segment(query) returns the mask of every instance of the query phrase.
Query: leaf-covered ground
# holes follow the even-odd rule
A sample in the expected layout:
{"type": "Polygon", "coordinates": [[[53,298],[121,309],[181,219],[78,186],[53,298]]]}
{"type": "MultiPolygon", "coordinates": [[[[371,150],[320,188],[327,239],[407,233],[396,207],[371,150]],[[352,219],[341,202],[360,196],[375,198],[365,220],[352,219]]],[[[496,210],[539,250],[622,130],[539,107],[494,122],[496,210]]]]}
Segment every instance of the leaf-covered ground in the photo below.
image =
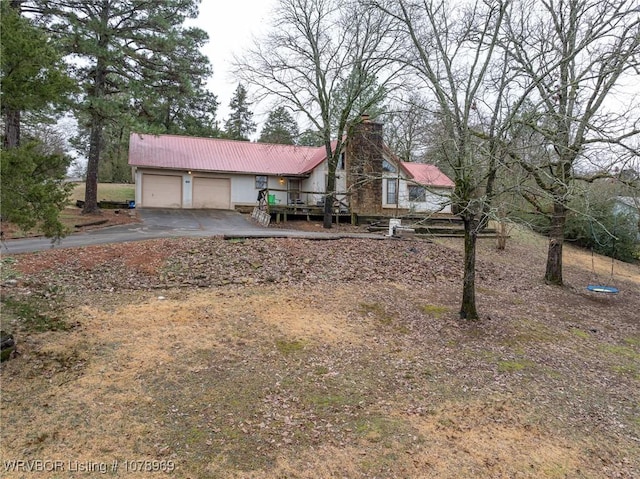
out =
{"type": "MultiPolygon", "coordinates": [[[[70,206],[61,211],[59,218],[60,222],[67,228],[69,234],[103,228],[111,226],[116,226],[141,222],[134,210],[126,210],[122,209],[112,210],[105,209],[93,214],[83,214],[81,209],[74,206],[70,206]]],[[[42,231],[36,226],[33,230],[25,231],[14,224],[3,221],[0,224],[0,229],[3,239],[15,239],[19,238],[43,236],[42,231]]]]}
{"type": "MultiPolygon", "coordinates": [[[[462,269],[460,239],[439,242],[348,239],[329,241],[283,239],[230,241],[218,239],[176,239],[51,251],[17,257],[5,264],[3,325],[17,332],[21,355],[2,365],[2,439],[0,454],[3,460],[63,460],[105,462],[132,460],[167,461],[176,465],[171,478],[388,478],[469,477],[640,478],[640,267],[616,263],[615,284],[623,291],[616,298],[591,296],[583,288],[593,276],[590,256],[567,247],[565,289],[542,283],[545,240],[518,233],[503,252],[496,252],[488,239],[481,243],[478,268],[478,303],[483,319],[472,324],[457,319],[462,269]]],[[[595,258],[598,278],[608,277],[609,260],[595,258]]],[[[147,477],[152,474],[118,470],[116,477],[147,477]]],[[[3,472],[2,477],[32,477],[25,473],[3,472]]],[[[48,472],[33,477],[68,477],[48,472]]],[[[91,473],[76,472],[75,477],[93,477],[91,473]]]]}

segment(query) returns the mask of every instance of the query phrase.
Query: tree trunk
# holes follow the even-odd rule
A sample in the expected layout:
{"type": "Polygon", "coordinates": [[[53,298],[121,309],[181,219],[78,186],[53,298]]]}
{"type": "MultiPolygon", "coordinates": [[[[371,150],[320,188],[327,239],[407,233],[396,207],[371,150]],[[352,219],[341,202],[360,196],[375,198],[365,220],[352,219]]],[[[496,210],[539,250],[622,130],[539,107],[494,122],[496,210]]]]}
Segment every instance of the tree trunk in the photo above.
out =
{"type": "Polygon", "coordinates": [[[564,204],[558,201],[554,201],[553,214],[551,221],[551,225],[547,260],[545,277],[545,281],[551,284],[559,285],[563,285],[562,264],[562,257],[564,237],[564,228],[566,220],[566,208],[564,204]]]}
{"type": "Polygon", "coordinates": [[[504,205],[498,206],[498,214],[499,220],[497,234],[497,249],[501,251],[505,250],[506,246],[507,238],[507,229],[506,214],[504,205]]]}
{"type": "MultiPolygon", "coordinates": [[[[100,156],[103,138],[104,118],[105,113],[103,103],[106,95],[107,63],[104,58],[109,44],[109,37],[102,32],[98,39],[98,54],[93,79],[93,83],[89,98],[91,103],[89,108],[90,116],[90,139],[86,178],[85,202],[82,213],[93,213],[98,211],[97,196],[98,173],[100,156]]],[[[102,0],[100,14],[101,27],[107,30],[110,14],[110,5],[109,0],[102,0]]]]}
{"type": "Polygon", "coordinates": [[[326,230],[332,228],[333,214],[333,210],[335,198],[336,172],[337,164],[337,159],[333,158],[333,153],[330,148],[327,148],[328,154],[327,156],[328,160],[328,171],[324,209],[323,226],[326,230]]]}
{"type": "Polygon", "coordinates": [[[472,320],[477,320],[479,316],[476,309],[475,286],[476,243],[477,239],[477,221],[470,219],[463,219],[465,232],[464,241],[464,269],[463,288],[462,303],[460,313],[461,319],[472,320]]]}
{"type": "MultiPolygon", "coordinates": [[[[21,111],[8,108],[2,108],[2,112],[4,119],[4,133],[3,144],[6,149],[18,148],[20,144],[21,111]]],[[[21,14],[21,8],[22,0],[10,0],[10,7],[16,10],[19,16],[21,14]]]]}
{"type": "Polygon", "coordinates": [[[19,110],[7,109],[4,111],[5,123],[5,127],[4,148],[9,149],[20,147],[20,127],[21,113],[19,110]]]}
{"type": "Polygon", "coordinates": [[[102,135],[103,125],[103,121],[99,114],[94,114],[91,128],[90,139],[90,146],[88,158],[86,178],[85,203],[83,209],[83,213],[93,213],[98,211],[97,196],[98,172],[102,135]]]}
{"type": "Polygon", "coordinates": [[[497,234],[497,249],[501,251],[505,250],[506,246],[507,236],[507,226],[504,219],[499,222],[497,234]]]}
{"type": "Polygon", "coordinates": [[[332,229],[333,214],[333,210],[334,196],[332,193],[328,193],[325,197],[324,209],[323,224],[323,228],[328,229],[332,229]]]}

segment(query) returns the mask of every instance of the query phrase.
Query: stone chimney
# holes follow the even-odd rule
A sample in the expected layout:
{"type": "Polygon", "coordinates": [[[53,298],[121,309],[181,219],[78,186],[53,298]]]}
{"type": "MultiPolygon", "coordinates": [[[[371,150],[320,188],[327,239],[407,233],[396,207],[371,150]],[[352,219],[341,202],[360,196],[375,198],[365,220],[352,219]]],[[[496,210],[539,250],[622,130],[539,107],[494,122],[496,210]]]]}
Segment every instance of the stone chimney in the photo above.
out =
{"type": "Polygon", "coordinates": [[[381,123],[372,122],[368,114],[363,114],[359,122],[354,125],[350,135],[347,139],[345,162],[345,166],[347,173],[347,188],[351,192],[350,201],[352,212],[362,215],[382,213],[382,176],[383,146],[383,127],[381,123]]]}

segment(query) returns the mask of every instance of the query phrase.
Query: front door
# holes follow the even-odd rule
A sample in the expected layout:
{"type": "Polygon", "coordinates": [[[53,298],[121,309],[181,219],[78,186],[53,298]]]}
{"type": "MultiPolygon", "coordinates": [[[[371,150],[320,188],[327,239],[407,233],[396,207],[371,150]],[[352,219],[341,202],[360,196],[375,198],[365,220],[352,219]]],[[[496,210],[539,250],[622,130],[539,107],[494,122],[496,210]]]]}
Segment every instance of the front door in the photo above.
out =
{"type": "Polygon", "coordinates": [[[301,183],[299,179],[288,179],[288,204],[297,204],[301,203],[300,192],[300,187],[301,183]]]}

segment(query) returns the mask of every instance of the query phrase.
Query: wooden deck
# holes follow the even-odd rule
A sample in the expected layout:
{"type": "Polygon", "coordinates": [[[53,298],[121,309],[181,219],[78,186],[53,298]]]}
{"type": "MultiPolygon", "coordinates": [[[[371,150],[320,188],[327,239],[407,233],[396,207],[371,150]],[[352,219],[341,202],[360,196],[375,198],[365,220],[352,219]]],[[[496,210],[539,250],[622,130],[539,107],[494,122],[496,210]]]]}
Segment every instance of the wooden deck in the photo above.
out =
{"type": "MultiPolygon", "coordinates": [[[[268,212],[277,224],[282,221],[306,219],[308,221],[324,219],[324,206],[297,204],[291,204],[289,205],[268,205],[268,212]]],[[[349,211],[344,211],[338,212],[334,212],[333,217],[334,223],[354,223],[356,220],[355,216],[349,211]]]]}

